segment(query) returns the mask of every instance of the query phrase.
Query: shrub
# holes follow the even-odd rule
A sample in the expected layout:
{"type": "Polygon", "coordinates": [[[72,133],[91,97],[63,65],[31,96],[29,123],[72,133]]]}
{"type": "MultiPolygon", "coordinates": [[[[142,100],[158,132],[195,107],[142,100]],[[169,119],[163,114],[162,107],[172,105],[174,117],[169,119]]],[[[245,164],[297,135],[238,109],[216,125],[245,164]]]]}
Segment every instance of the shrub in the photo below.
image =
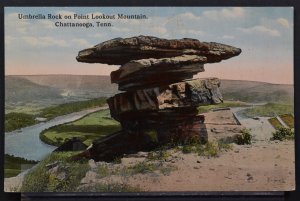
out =
{"type": "Polygon", "coordinates": [[[242,133],[241,135],[237,135],[236,139],[235,140],[236,144],[241,145],[247,144],[251,144],[252,136],[249,129],[244,129],[243,128],[242,133]]]}
{"type": "Polygon", "coordinates": [[[182,152],[185,153],[198,153],[198,155],[202,156],[213,157],[217,157],[221,151],[226,150],[224,151],[231,149],[232,147],[231,145],[221,142],[213,141],[215,142],[208,142],[204,144],[203,144],[199,141],[192,141],[192,142],[184,144],[181,149],[182,152]]]}
{"type": "Polygon", "coordinates": [[[294,105],[285,104],[275,103],[268,103],[264,105],[261,105],[245,109],[238,112],[239,115],[244,116],[250,118],[257,116],[273,117],[274,115],[275,114],[273,113],[281,115],[279,114],[293,113],[294,109],[294,105]]]}
{"type": "Polygon", "coordinates": [[[74,162],[70,158],[77,152],[68,152],[60,153],[56,152],[58,153],[53,153],[48,157],[40,163],[38,164],[36,168],[29,172],[25,177],[21,188],[21,192],[69,192],[76,191],[76,189],[79,185],[81,180],[85,175],[89,167],[89,166],[86,160],[74,162]],[[63,167],[66,174],[66,178],[62,180],[56,176],[58,175],[53,174],[48,171],[50,169],[45,166],[50,163],[57,162],[59,161],[59,167],[63,167]]]}
{"type": "Polygon", "coordinates": [[[107,165],[103,164],[104,165],[99,165],[98,167],[98,171],[97,171],[99,175],[99,178],[103,178],[108,176],[112,174],[112,173],[107,165]]]}
{"type": "Polygon", "coordinates": [[[159,169],[158,165],[153,163],[149,163],[142,161],[144,162],[140,162],[134,165],[129,167],[131,174],[132,175],[141,173],[139,174],[145,174],[150,172],[154,172],[154,171],[159,169]]]}
{"type": "Polygon", "coordinates": [[[199,153],[205,156],[217,157],[219,153],[220,149],[219,148],[219,144],[216,142],[211,142],[213,143],[208,142],[207,144],[206,142],[204,149],[202,150],[204,151],[199,153]]]}
{"type": "Polygon", "coordinates": [[[160,148],[155,151],[149,153],[147,157],[147,159],[152,160],[164,160],[171,156],[171,155],[167,150],[165,147],[162,147],[160,148]]]}
{"type": "Polygon", "coordinates": [[[120,156],[115,158],[114,159],[112,162],[114,164],[121,164],[122,162],[122,158],[120,156]]]}
{"type": "Polygon", "coordinates": [[[274,133],[273,131],[273,138],[271,139],[275,140],[278,140],[283,141],[281,140],[287,139],[289,140],[294,139],[294,129],[281,127],[282,128],[277,129],[274,133]]]}
{"type": "Polygon", "coordinates": [[[28,114],[24,113],[18,113],[12,112],[14,113],[9,113],[5,115],[5,132],[10,132],[24,127],[33,125],[37,123],[33,115],[28,114]]]}
{"type": "Polygon", "coordinates": [[[182,148],[182,153],[186,154],[194,152],[196,152],[196,147],[192,145],[184,145],[182,148]]]}
{"type": "Polygon", "coordinates": [[[95,107],[104,105],[106,102],[106,98],[101,97],[95,99],[84,101],[80,101],[68,103],[61,104],[56,106],[53,106],[42,109],[41,113],[39,114],[40,116],[48,119],[52,119],[58,116],[59,116],[75,112],[85,109],[95,107]]]}
{"type": "Polygon", "coordinates": [[[158,134],[156,130],[150,130],[145,133],[145,134],[149,136],[150,140],[153,142],[158,142],[158,134]]]}

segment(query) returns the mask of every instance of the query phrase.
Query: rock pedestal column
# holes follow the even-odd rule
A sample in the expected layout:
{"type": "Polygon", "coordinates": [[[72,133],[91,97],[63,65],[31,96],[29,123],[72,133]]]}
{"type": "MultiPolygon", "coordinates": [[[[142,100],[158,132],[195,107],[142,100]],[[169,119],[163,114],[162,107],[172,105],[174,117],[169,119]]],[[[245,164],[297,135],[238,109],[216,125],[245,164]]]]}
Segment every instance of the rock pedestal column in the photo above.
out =
{"type": "Polygon", "coordinates": [[[220,82],[218,78],[196,79],[192,79],[195,74],[203,72],[205,63],[213,63],[239,55],[242,51],[238,48],[218,43],[213,43],[201,42],[195,39],[168,40],[149,36],[139,36],[130,38],[119,38],[110,40],[99,44],[91,48],[80,51],[76,59],[80,62],[93,63],[100,63],[118,65],[122,65],[119,69],[111,73],[111,79],[112,83],[117,83],[120,91],[125,91],[112,97],[107,100],[112,117],[121,123],[123,130],[93,142],[93,146],[88,151],[89,156],[97,161],[100,160],[110,160],[122,154],[150,150],[159,145],[175,141],[186,141],[192,138],[204,141],[207,141],[203,126],[204,116],[198,114],[198,107],[204,105],[217,104],[223,101],[222,96],[219,90],[220,82]]]}

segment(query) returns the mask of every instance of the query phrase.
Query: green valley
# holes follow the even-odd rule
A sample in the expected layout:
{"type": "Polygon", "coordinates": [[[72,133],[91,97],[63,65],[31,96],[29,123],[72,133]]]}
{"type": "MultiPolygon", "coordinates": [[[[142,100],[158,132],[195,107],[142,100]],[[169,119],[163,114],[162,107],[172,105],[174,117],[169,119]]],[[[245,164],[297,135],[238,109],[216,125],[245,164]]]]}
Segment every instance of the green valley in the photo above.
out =
{"type": "Polygon", "coordinates": [[[92,113],[76,121],[60,125],[55,126],[45,130],[40,134],[40,139],[46,143],[51,144],[57,146],[61,145],[63,142],[73,137],[77,137],[81,139],[85,144],[89,146],[93,140],[100,138],[113,133],[121,129],[119,122],[115,121],[110,117],[110,113],[108,109],[104,110],[92,113]]]}

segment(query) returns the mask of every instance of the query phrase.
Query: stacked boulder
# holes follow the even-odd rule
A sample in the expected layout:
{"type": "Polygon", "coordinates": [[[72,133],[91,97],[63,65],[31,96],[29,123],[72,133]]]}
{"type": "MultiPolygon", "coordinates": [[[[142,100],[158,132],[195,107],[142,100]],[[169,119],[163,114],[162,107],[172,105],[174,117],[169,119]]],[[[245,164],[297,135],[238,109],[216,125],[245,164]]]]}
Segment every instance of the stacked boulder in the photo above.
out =
{"type": "Polygon", "coordinates": [[[108,99],[108,103],[112,117],[121,123],[122,127],[122,131],[113,134],[105,138],[100,139],[93,142],[93,146],[88,151],[89,156],[96,160],[111,160],[116,157],[125,153],[131,153],[143,150],[149,150],[161,144],[168,143],[172,141],[185,141],[192,138],[206,141],[207,137],[203,131],[204,116],[198,114],[198,107],[204,105],[217,104],[223,101],[222,96],[219,90],[220,82],[218,78],[196,79],[192,79],[195,74],[204,71],[204,64],[218,62],[241,54],[241,49],[226,45],[217,43],[200,42],[199,40],[186,38],[177,40],[170,40],[147,36],[138,36],[130,38],[118,38],[101,43],[91,48],[80,51],[76,59],[80,62],[93,63],[102,63],[112,65],[122,65],[119,69],[111,73],[111,82],[118,84],[120,91],[125,91],[108,99]]]}

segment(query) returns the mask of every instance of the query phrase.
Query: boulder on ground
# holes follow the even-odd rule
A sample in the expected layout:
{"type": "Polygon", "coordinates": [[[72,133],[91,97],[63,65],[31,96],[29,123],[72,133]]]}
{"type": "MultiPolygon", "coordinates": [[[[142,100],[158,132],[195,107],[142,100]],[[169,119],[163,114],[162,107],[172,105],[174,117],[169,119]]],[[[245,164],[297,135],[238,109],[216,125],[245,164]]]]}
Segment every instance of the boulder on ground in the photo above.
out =
{"type": "Polygon", "coordinates": [[[85,150],[87,147],[88,146],[84,144],[81,139],[77,137],[73,137],[73,138],[67,141],[60,146],[56,149],[55,148],[54,152],[69,151],[78,151],[85,150]]]}

